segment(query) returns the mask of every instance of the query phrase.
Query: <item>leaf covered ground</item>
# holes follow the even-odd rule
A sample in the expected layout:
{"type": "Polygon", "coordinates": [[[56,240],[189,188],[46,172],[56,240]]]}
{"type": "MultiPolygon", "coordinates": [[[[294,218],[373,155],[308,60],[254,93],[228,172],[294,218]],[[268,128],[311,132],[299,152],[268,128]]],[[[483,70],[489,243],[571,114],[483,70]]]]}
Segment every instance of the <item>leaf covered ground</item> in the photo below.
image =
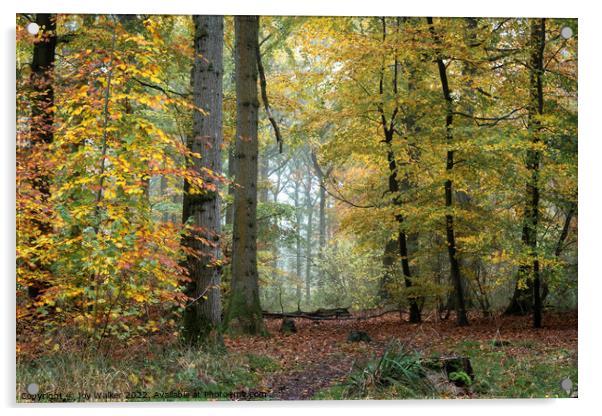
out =
{"type": "Polygon", "coordinates": [[[537,330],[531,329],[529,317],[472,318],[471,326],[459,328],[452,320],[434,322],[431,315],[418,325],[401,322],[398,314],[394,313],[366,320],[351,319],[322,321],[296,320],[297,333],[284,334],[279,331],[280,319],[265,320],[270,334],[266,337],[224,336],[225,349],[192,349],[176,343],[171,338],[158,336],[153,340],[137,345],[115,344],[103,354],[84,354],[72,349],[76,344],[65,343],[58,351],[28,353],[22,352],[17,355],[17,400],[22,402],[41,401],[289,400],[344,399],[569,397],[577,395],[577,318],[575,314],[545,315],[545,328],[537,330]],[[460,388],[433,373],[429,374],[429,382],[435,389],[424,389],[385,378],[385,383],[377,381],[380,369],[373,366],[392,344],[400,345],[411,354],[425,360],[438,356],[461,355],[470,358],[476,376],[471,385],[460,388]],[[348,342],[347,338],[351,330],[368,332],[372,342],[348,342]],[[33,398],[26,395],[26,386],[33,382],[39,385],[42,396],[33,398]],[[574,386],[568,394],[560,386],[561,380],[569,378],[574,386]]]}
{"type": "Polygon", "coordinates": [[[343,320],[321,321],[297,320],[297,333],[285,334],[279,333],[280,320],[267,321],[271,337],[247,337],[225,338],[229,352],[242,354],[252,352],[270,357],[279,363],[279,370],[271,373],[261,381],[261,387],[272,399],[291,400],[317,398],[395,398],[395,392],[375,391],[372,395],[355,397],[344,394],[342,389],[353,370],[380,355],[392,341],[400,341],[407,349],[417,351],[424,357],[461,354],[468,356],[472,361],[476,377],[474,386],[462,392],[461,397],[567,397],[560,387],[561,380],[569,377],[576,387],[577,375],[577,317],[571,316],[547,315],[546,328],[537,330],[530,327],[530,319],[526,317],[503,317],[488,319],[474,319],[470,327],[457,327],[452,320],[434,322],[430,320],[418,325],[401,322],[398,314],[389,314],[369,320],[343,320]],[[350,330],[366,331],[373,342],[350,343],[346,340],[350,330]]]}

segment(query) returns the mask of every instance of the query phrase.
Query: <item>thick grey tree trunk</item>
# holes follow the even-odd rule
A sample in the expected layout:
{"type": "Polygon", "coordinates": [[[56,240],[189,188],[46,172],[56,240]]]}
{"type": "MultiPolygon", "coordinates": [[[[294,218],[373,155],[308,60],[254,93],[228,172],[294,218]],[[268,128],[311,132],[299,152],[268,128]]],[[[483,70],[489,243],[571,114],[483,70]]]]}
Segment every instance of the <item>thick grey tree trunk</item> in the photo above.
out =
{"type": "Polygon", "coordinates": [[[188,143],[190,150],[203,156],[194,160],[194,169],[205,177],[205,181],[214,188],[199,194],[191,193],[190,183],[184,184],[183,221],[192,220],[193,224],[199,228],[185,243],[198,251],[198,256],[188,256],[186,264],[191,280],[188,289],[188,295],[193,299],[184,312],[185,336],[192,343],[203,340],[221,324],[221,267],[215,263],[221,257],[220,246],[220,200],[216,182],[212,184],[212,179],[203,173],[205,169],[221,175],[222,113],[223,41],[223,16],[194,16],[195,33],[194,40],[193,89],[194,105],[203,109],[206,114],[195,110],[193,114],[193,133],[188,143]],[[202,237],[208,243],[203,243],[194,237],[202,237]]]}
{"type": "Polygon", "coordinates": [[[227,316],[227,323],[230,329],[251,334],[260,334],[265,332],[259,296],[257,264],[257,220],[256,216],[257,202],[258,152],[258,97],[257,83],[258,77],[256,56],[258,45],[258,32],[259,20],[257,16],[235,16],[235,67],[237,106],[236,146],[235,150],[236,166],[236,179],[237,186],[234,193],[232,260],[232,277],[230,301],[227,316]]]}

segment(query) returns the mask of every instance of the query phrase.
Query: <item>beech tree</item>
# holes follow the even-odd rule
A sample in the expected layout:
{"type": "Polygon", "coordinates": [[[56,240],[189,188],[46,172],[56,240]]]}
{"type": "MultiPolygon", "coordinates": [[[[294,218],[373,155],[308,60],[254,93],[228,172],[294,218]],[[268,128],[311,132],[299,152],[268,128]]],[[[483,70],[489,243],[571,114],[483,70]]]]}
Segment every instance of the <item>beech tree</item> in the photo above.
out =
{"type": "Polygon", "coordinates": [[[17,16],[17,314],[46,340],[67,326],[96,348],[114,335],[124,340],[147,335],[182,336],[191,343],[221,339],[222,328],[263,335],[263,314],[334,308],[399,310],[403,319],[416,323],[428,315],[466,325],[475,312],[487,318],[503,312],[531,316],[535,327],[541,326],[548,308],[572,308],[577,302],[577,23],[574,19],[329,17],[259,17],[25,14],[17,16]],[[35,22],[41,30],[34,36],[25,28],[35,22]]]}
{"type": "MultiPolygon", "coordinates": [[[[528,67],[529,73],[528,132],[530,143],[526,157],[526,166],[529,176],[525,191],[525,204],[523,218],[522,238],[521,240],[527,251],[526,260],[519,265],[518,280],[510,305],[506,310],[506,314],[525,314],[532,310],[533,314],[533,326],[538,329],[542,324],[541,280],[538,247],[538,231],[540,203],[540,171],[541,155],[540,144],[542,140],[542,118],[544,111],[543,82],[544,68],[543,55],[544,57],[546,25],[545,19],[533,19],[530,24],[529,61],[528,67]]],[[[570,210],[568,217],[569,224],[572,215],[570,210]]],[[[564,228],[559,240],[563,240],[564,228]]]]}
{"type": "Polygon", "coordinates": [[[236,91],[236,141],[234,159],[236,165],[235,172],[235,181],[237,185],[234,191],[232,259],[232,274],[231,291],[226,321],[229,328],[252,334],[265,333],[261,306],[259,299],[259,290],[257,266],[257,190],[258,168],[258,92],[257,83],[258,79],[257,60],[259,20],[257,16],[235,16],[235,69],[236,91]]]}
{"type": "Polygon", "coordinates": [[[221,174],[222,140],[222,126],[223,30],[223,16],[193,16],[194,26],[194,60],[192,76],[193,104],[192,134],[188,143],[189,150],[197,155],[193,160],[193,169],[205,179],[206,189],[203,193],[192,192],[189,182],[184,183],[183,222],[190,222],[194,227],[193,233],[186,238],[186,245],[195,251],[187,256],[186,266],[191,280],[188,286],[188,295],[194,300],[186,307],[184,320],[186,337],[193,342],[206,338],[213,329],[217,329],[221,321],[221,292],[220,288],[222,263],[220,246],[221,220],[219,191],[215,176],[221,174]]]}

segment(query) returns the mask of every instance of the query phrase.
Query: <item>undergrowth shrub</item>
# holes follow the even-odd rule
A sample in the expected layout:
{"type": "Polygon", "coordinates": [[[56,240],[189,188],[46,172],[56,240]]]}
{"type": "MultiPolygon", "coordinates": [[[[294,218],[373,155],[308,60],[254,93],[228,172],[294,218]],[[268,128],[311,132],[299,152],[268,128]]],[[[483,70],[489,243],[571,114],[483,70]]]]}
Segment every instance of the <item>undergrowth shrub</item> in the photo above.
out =
{"type": "Polygon", "coordinates": [[[426,378],[426,370],[421,361],[421,357],[419,353],[407,350],[404,345],[396,342],[389,345],[380,357],[369,361],[362,367],[357,369],[350,376],[347,391],[349,395],[365,395],[369,390],[392,386],[409,396],[424,396],[434,393],[435,389],[431,382],[426,378]]]}

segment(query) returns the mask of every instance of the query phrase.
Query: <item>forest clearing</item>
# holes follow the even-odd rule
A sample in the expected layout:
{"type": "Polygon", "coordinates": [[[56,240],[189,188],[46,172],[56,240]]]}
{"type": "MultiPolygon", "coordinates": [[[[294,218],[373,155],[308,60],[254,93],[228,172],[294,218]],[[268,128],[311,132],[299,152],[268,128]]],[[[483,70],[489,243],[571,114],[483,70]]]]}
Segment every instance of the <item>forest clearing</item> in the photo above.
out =
{"type": "Polygon", "coordinates": [[[273,400],[577,397],[578,219],[577,156],[577,19],[548,18],[331,17],[127,15],[24,13],[17,15],[16,369],[18,402],[273,400]]]}

